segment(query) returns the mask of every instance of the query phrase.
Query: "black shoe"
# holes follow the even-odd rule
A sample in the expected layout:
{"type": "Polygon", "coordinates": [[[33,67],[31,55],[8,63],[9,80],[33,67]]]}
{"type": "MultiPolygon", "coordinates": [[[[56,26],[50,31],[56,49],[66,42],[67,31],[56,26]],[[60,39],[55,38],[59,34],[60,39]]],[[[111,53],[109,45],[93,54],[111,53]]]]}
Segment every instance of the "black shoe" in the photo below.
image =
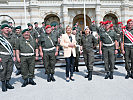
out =
{"type": "Polygon", "coordinates": [[[113,72],[110,72],[110,79],[113,79],[113,72]]]}
{"type": "Polygon", "coordinates": [[[20,69],[18,69],[18,73],[17,71],[16,75],[20,75],[21,73],[20,69]]]}
{"type": "Polygon", "coordinates": [[[109,76],[109,72],[107,72],[104,79],[108,79],[110,75],[109,76]]]}
{"type": "Polygon", "coordinates": [[[51,74],[51,81],[54,81],[52,82],[56,81],[53,74],[51,74]]]}
{"type": "Polygon", "coordinates": [[[76,72],[79,72],[79,70],[77,66],[76,68],[76,72]]]}
{"type": "Polygon", "coordinates": [[[51,82],[50,74],[48,74],[47,78],[47,82],[51,82]]]}
{"type": "Polygon", "coordinates": [[[13,87],[9,82],[9,79],[8,81],[7,79],[6,84],[7,89],[14,89],[14,85],[13,87]]]}
{"type": "Polygon", "coordinates": [[[115,65],[114,68],[115,70],[119,70],[118,69],[115,65]]]}
{"type": "Polygon", "coordinates": [[[6,82],[4,81],[2,81],[2,91],[5,92],[7,91],[6,82]]]}
{"type": "Polygon", "coordinates": [[[88,76],[89,75],[88,79],[89,81],[92,80],[92,71],[89,71],[89,72],[88,76]]]}
{"type": "Polygon", "coordinates": [[[130,77],[133,79],[133,72],[131,71],[130,77]]]}
{"type": "Polygon", "coordinates": [[[29,78],[29,84],[33,85],[37,85],[36,84],[33,80],[33,78],[29,78]]]}
{"type": "Polygon", "coordinates": [[[71,76],[70,79],[71,81],[75,81],[75,78],[74,80],[71,76]]]}
{"type": "Polygon", "coordinates": [[[126,77],[125,75],[125,79],[128,79],[131,75],[129,71],[128,70],[126,77]]]}
{"type": "Polygon", "coordinates": [[[89,76],[90,75],[86,75],[85,78],[88,78],[89,76]]]}
{"type": "Polygon", "coordinates": [[[28,79],[25,79],[21,87],[24,87],[28,85],[28,79]]]}

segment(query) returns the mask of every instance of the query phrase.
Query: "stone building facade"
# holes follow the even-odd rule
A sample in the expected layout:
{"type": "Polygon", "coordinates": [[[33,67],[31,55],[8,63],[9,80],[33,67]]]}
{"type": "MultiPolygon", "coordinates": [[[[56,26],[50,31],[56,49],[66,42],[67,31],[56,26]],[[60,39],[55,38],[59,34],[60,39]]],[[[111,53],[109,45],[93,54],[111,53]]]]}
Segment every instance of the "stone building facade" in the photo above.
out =
{"type": "MultiPolygon", "coordinates": [[[[47,25],[48,24],[57,23],[62,23],[62,24],[65,28],[67,24],[68,25],[72,26],[74,23],[79,22],[80,27],[83,29],[84,23],[84,3],[85,1],[86,9],[86,20],[88,27],[91,23],[91,21],[95,20],[97,24],[101,21],[106,20],[112,20],[113,24],[115,24],[119,21],[122,21],[125,25],[126,23],[126,22],[130,17],[132,20],[133,16],[133,0],[26,0],[26,22],[28,23],[32,23],[32,25],[35,21],[39,23],[39,26],[41,26],[41,22],[45,21],[47,25]]],[[[5,0],[1,0],[0,3],[0,23],[3,23],[3,21],[12,21],[14,26],[20,25],[24,28],[28,26],[25,26],[25,20],[24,5],[23,0],[8,0],[10,1],[5,0]]]]}

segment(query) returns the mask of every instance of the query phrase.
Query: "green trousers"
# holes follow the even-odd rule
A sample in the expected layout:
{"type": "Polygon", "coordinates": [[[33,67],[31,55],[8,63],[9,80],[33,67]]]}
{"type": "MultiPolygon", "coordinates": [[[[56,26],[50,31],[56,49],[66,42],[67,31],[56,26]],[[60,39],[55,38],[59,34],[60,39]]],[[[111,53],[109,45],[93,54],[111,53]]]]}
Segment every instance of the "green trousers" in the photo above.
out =
{"type": "Polygon", "coordinates": [[[55,55],[55,51],[51,52],[43,52],[43,57],[44,61],[43,59],[44,63],[44,64],[46,72],[44,73],[49,74],[54,74],[55,68],[56,59],[55,55]]]}
{"type": "Polygon", "coordinates": [[[115,52],[114,54],[115,49],[114,51],[114,46],[110,47],[103,47],[103,57],[104,61],[105,65],[104,63],[105,67],[105,71],[107,72],[112,71],[114,71],[115,57],[115,52]]]}
{"type": "Polygon", "coordinates": [[[94,54],[93,50],[91,50],[87,51],[83,50],[83,54],[85,63],[86,66],[88,71],[93,71],[94,58],[94,54]]]}
{"type": "Polygon", "coordinates": [[[0,81],[10,80],[11,78],[12,73],[13,69],[13,61],[11,57],[12,56],[0,55],[0,58],[2,58],[2,60],[1,64],[3,68],[4,69],[0,70],[0,81]]]}
{"type": "Polygon", "coordinates": [[[126,71],[132,71],[133,73],[133,48],[129,47],[126,47],[124,48],[125,52],[125,67],[126,71]],[[131,67],[129,64],[129,60],[131,60],[131,67]]]}
{"type": "Polygon", "coordinates": [[[21,68],[20,66],[22,76],[24,80],[28,78],[33,78],[34,76],[35,60],[35,56],[31,56],[27,57],[22,56],[20,59],[21,59],[21,68]]]}

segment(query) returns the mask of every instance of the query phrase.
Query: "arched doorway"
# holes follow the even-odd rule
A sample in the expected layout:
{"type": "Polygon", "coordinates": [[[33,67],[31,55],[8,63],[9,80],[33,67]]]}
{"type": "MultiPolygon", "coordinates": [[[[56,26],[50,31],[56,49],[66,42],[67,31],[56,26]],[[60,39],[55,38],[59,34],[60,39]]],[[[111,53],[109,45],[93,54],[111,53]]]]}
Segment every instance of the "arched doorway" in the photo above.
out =
{"type": "Polygon", "coordinates": [[[106,14],[103,19],[103,21],[108,21],[106,20],[112,21],[112,22],[115,26],[118,22],[118,19],[116,15],[111,13],[107,14],[106,14]]]}
{"type": "MultiPolygon", "coordinates": [[[[77,23],[78,22],[79,23],[79,27],[83,30],[84,30],[84,15],[82,14],[78,14],[80,15],[76,15],[73,20],[73,24],[77,23]]],[[[86,25],[89,26],[91,25],[91,20],[86,14],[86,25]]]]}
{"type": "Polygon", "coordinates": [[[7,15],[0,15],[0,24],[9,23],[7,22],[12,22],[13,24],[13,26],[15,26],[15,22],[13,18],[7,15]]]}
{"type": "Polygon", "coordinates": [[[60,23],[60,19],[57,15],[51,14],[49,15],[47,15],[44,20],[46,23],[46,25],[59,24],[60,23]]]}

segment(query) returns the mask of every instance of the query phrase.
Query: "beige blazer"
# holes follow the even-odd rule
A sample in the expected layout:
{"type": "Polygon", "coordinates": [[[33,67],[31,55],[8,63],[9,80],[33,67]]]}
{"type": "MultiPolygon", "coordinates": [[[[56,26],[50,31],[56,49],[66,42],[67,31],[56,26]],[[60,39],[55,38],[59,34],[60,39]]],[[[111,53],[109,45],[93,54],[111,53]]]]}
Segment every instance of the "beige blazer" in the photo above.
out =
{"type": "Polygon", "coordinates": [[[75,58],[76,56],[76,52],[75,48],[76,47],[76,43],[75,35],[71,34],[72,38],[72,43],[74,43],[75,44],[75,47],[72,48],[73,47],[68,47],[68,46],[71,42],[68,35],[67,36],[67,32],[66,34],[62,34],[62,36],[61,40],[60,45],[63,46],[64,52],[64,57],[66,58],[71,56],[72,53],[75,58]]]}

